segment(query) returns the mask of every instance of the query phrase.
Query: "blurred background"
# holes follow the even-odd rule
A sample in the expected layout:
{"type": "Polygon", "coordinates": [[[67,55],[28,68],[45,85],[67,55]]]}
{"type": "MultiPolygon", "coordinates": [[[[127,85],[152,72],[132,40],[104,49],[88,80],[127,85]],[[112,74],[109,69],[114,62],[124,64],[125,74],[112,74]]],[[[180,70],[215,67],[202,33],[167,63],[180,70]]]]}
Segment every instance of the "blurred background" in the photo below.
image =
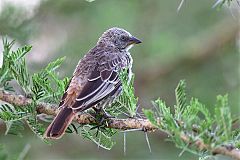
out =
{"type": "MultiPolygon", "coordinates": [[[[90,3],[84,0],[0,0],[0,36],[7,36],[11,39],[16,39],[16,47],[26,44],[33,45],[33,49],[27,57],[28,66],[33,73],[52,61],[60,57],[67,56],[59,71],[60,77],[71,76],[78,61],[88,50],[94,46],[100,36],[106,29],[116,26],[126,29],[144,42],[130,50],[134,60],[135,87],[141,108],[151,107],[151,101],[159,97],[172,107],[175,103],[174,90],[180,79],[186,79],[189,98],[196,97],[213,111],[217,94],[228,94],[232,113],[238,115],[240,112],[240,8],[234,1],[230,7],[225,6],[221,9],[211,8],[216,0],[201,0],[185,1],[178,13],[177,9],[181,0],[164,1],[160,0],[97,0],[90,3]]],[[[5,145],[8,152],[13,155],[22,151],[26,144],[31,146],[26,159],[42,160],[47,159],[153,159],[170,160],[174,159],[185,160],[199,159],[197,157],[186,152],[180,157],[181,150],[175,148],[172,143],[164,140],[166,136],[160,133],[148,133],[153,153],[149,152],[144,133],[140,132],[127,133],[127,156],[123,152],[123,134],[121,133],[115,136],[116,144],[110,152],[98,147],[90,141],[83,139],[79,136],[67,135],[50,146],[45,144],[30,131],[26,129],[23,137],[11,136],[4,136],[3,128],[0,132],[0,143],[5,145]]],[[[2,43],[0,47],[2,53],[2,43]]]]}

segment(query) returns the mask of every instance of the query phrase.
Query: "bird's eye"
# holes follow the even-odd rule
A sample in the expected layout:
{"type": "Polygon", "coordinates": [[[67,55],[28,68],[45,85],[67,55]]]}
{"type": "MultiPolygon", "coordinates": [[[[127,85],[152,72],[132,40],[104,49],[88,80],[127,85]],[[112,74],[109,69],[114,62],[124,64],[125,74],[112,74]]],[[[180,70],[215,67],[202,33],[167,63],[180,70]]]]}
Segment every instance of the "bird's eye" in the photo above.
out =
{"type": "Polygon", "coordinates": [[[122,36],[119,38],[123,41],[126,41],[127,37],[126,36],[122,36]]]}

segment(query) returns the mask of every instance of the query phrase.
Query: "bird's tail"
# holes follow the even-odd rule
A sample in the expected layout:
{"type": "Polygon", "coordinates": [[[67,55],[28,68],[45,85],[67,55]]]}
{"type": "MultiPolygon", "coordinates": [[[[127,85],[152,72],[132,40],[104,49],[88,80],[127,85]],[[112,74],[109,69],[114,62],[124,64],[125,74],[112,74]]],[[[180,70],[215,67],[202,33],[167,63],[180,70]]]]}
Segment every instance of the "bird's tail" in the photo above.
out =
{"type": "Polygon", "coordinates": [[[48,127],[44,134],[44,137],[47,138],[53,139],[57,139],[61,138],[65,131],[72,121],[75,115],[72,109],[67,107],[65,107],[60,110],[60,111],[49,126],[48,127]]]}

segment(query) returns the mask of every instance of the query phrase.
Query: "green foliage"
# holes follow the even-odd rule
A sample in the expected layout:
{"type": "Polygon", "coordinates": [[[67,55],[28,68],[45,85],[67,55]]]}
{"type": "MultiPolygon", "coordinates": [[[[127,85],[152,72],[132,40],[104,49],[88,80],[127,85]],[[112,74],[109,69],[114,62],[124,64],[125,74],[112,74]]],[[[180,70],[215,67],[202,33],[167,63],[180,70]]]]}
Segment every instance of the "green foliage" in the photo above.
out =
{"type": "Polygon", "coordinates": [[[73,123],[67,128],[66,133],[71,133],[71,134],[75,133],[79,135],[83,136],[83,138],[90,140],[95,143],[98,147],[105,148],[103,149],[109,150],[112,148],[115,143],[115,142],[112,138],[117,132],[116,130],[109,128],[105,128],[105,126],[89,125],[81,125],[73,123]]]}
{"type": "Polygon", "coordinates": [[[38,100],[43,100],[49,102],[58,102],[61,96],[64,92],[66,86],[69,80],[70,79],[66,77],[65,79],[61,80],[60,81],[55,72],[55,70],[61,65],[65,58],[64,57],[59,59],[58,59],[55,61],[48,64],[46,68],[43,69],[38,73],[33,74],[32,79],[33,86],[32,89],[31,89],[34,96],[33,99],[38,100]]]}
{"type": "Polygon", "coordinates": [[[31,106],[21,107],[15,107],[11,105],[7,104],[1,104],[0,107],[0,117],[6,124],[6,128],[5,135],[10,134],[16,135],[18,136],[22,136],[21,132],[24,130],[24,124],[22,120],[32,115],[31,114],[29,111],[31,109],[27,108],[31,106]]]}
{"type": "Polygon", "coordinates": [[[23,123],[19,122],[26,121],[31,130],[42,139],[43,134],[45,129],[42,125],[37,118],[36,105],[40,100],[44,100],[46,102],[53,102],[58,103],[60,98],[63,93],[66,86],[69,80],[68,78],[64,78],[63,80],[59,79],[55,71],[60,66],[64,59],[64,58],[57,59],[57,60],[49,64],[43,69],[38,73],[34,73],[31,77],[28,72],[25,59],[25,55],[31,50],[32,46],[25,46],[14,51],[11,50],[11,49],[15,41],[9,42],[5,39],[3,39],[3,44],[4,48],[3,55],[3,65],[0,71],[0,87],[8,91],[14,91],[12,86],[8,85],[10,81],[14,80],[17,82],[24,92],[23,94],[32,97],[33,102],[29,105],[19,107],[6,104],[0,104],[0,118],[7,123],[7,129],[6,134],[10,134],[20,135],[20,130],[23,130],[23,123]]]}
{"type": "Polygon", "coordinates": [[[161,130],[165,132],[170,136],[169,139],[175,143],[177,147],[183,149],[183,151],[187,151],[203,156],[211,154],[210,151],[205,148],[200,149],[195,147],[194,143],[199,140],[204,142],[208,146],[212,148],[223,145],[230,145],[235,147],[239,144],[240,140],[240,131],[232,128],[233,119],[230,112],[227,95],[223,96],[217,96],[217,101],[215,106],[215,110],[214,114],[211,114],[208,109],[195,98],[192,98],[188,104],[186,98],[186,86],[185,81],[180,81],[175,91],[176,95],[176,103],[174,112],[171,112],[170,107],[166,106],[164,102],[159,99],[153,102],[153,104],[156,110],[144,110],[146,117],[156,126],[161,130]],[[188,137],[188,141],[182,137],[184,135],[188,137]]]}
{"type": "Polygon", "coordinates": [[[39,122],[36,116],[35,117],[33,116],[29,117],[27,117],[26,120],[27,123],[30,128],[35,135],[36,135],[42,140],[47,143],[50,143],[45,139],[43,137],[43,136],[45,129],[43,126],[43,124],[39,123],[39,122]]]}
{"type": "Polygon", "coordinates": [[[110,107],[107,107],[107,111],[111,114],[115,116],[122,114],[129,115],[127,116],[132,117],[136,116],[137,110],[137,105],[138,99],[134,94],[134,85],[133,87],[134,80],[134,76],[133,74],[129,83],[127,70],[122,70],[120,73],[120,77],[122,84],[122,92],[121,94],[110,107]]]}
{"type": "Polygon", "coordinates": [[[223,96],[217,96],[217,102],[215,108],[215,115],[214,117],[218,125],[219,126],[215,128],[214,132],[218,135],[224,134],[223,136],[219,137],[218,141],[227,141],[231,140],[232,136],[232,118],[230,110],[228,104],[228,99],[227,95],[223,96]]]}
{"type": "Polygon", "coordinates": [[[7,128],[5,132],[5,135],[10,134],[15,135],[21,137],[22,137],[22,132],[24,129],[24,125],[23,121],[17,120],[19,121],[12,121],[6,122],[6,128],[7,128]]]}
{"type": "Polygon", "coordinates": [[[30,82],[29,81],[29,75],[27,72],[26,64],[24,56],[31,50],[31,46],[25,46],[21,48],[20,48],[16,51],[11,51],[11,49],[15,41],[9,42],[5,39],[3,39],[3,45],[4,47],[3,56],[4,62],[3,60],[3,65],[0,71],[0,75],[2,75],[0,78],[0,87],[2,87],[6,90],[12,90],[12,87],[9,86],[8,83],[10,80],[15,79],[21,87],[22,86],[28,86],[30,82]]]}
{"type": "Polygon", "coordinates": [[[94,142],[99,147],[109,150],[112,148],[115,143],[112,139],[112,137],[116,132],[115,130],[107,128],[103,128],[97,129],[92,130],[92,126],[90,125],[86,125],[81,128],[81,134],[83,137],[88,139],[94,142]]]}
{"type": "Polygon", "coordinates": [[[33,111],[33,109],[31,105],[25,105],[24,107],[15,105],[16,106],[13,106],[9,104],[1,104],[0,107],[0,118],[6,122],[9,122],[18,121],[28,117],[32,115],[31,114],[33,111]]]}
{"type": "Polygon", "coordinates": [[[181,118],[182,114],[186,107],[186,92],[185,94],[186,85],[185,81],[181,80],[178,85],[175,91],[176,100],[175,111],[176,115],[175,113],[175,117],[178,121],[181,118]]]}

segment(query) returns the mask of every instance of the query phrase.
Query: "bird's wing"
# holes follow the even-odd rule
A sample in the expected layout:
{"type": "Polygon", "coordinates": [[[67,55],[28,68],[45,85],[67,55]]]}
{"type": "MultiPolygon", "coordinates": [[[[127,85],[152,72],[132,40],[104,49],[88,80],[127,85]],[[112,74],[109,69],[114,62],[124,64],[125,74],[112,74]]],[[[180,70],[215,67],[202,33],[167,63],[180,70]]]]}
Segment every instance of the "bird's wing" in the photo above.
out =
{"type": "Polygon", "coordinates": [[[91,107],[99,102],[103,99],[110,95],[113,95],[113,91],[114,92],[121,86],[121,82],[119,77],[117,68],[121,62],[119,59],[113,59],[112,61],[108,61],[108,63],[104,63],[105,67],[99,67],[99,65],[95,66],[95,67],[92,71],[91,69],[91,74],[88,74],[87,78],[85,79],[86,83],[79,83],[80,80],[78,78],[79,75],[73,77],[68,88],[63,97],[62,102],[62,106],[66,106],[70,107],[74,110],[81,111],[85,110],[91,107]]]}
{"type": "Polygon", "coordinates": [[[88,109],[90,107],[96,104],[100,101],[106,97],[115,90],[117,86],[121,83],[119,78],[118,76],[118,72],[115,70],[108,70],[98,71],[96,68],[88,79],[87,83],[85,84],[77,98],[75,103],[72,107],[73,109],[82,110],[88,109]],[[98,75],[96,76],[91,76],[93,75],[98,75]]]}

